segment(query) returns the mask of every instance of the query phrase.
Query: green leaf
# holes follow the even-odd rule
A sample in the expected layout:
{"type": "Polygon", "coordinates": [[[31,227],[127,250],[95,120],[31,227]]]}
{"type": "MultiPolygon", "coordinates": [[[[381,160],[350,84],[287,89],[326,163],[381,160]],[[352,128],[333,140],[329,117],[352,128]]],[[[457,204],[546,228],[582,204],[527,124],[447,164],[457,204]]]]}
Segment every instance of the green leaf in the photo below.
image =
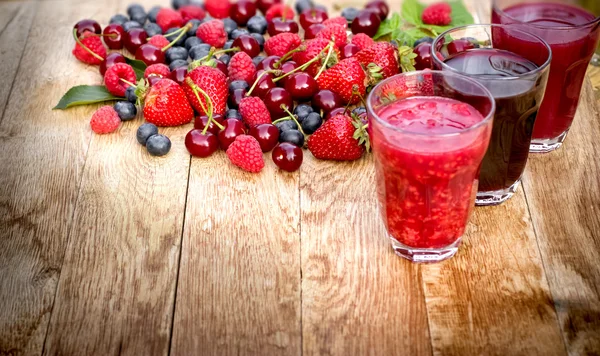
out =
{"type": "Polygon", "coordinates": [[[416,26],[422,24],[421,16],[426,6],[422,4],[417,0],[404,0],[402,4],[402,10],[401,8],[402,17],[405,21],[410,23],[416,26]]]}
{"type": "Polygon", "coordinates": [[[124,98],[116,97],[108,92],[105,86],[99,85],[94,86],[84,85],[76,86],[68,90],[53,109],[59,109],[63,110],[75,106],[84,105],[108,101],[120,100],[124,100],[124,98]]]}
{"type": "Polygon", "coordinates": [[[143,61],[132,59],[126,57],[126,63],[132,66],[136,74],[137,80],[138,80],[144,77],[144,72],[147,67],[147,66],[143,61]]]}
{"type": "Polygon", "coordinates": [[[382,37],[389,35],[394,32],[402,28],[403,24],[402,19],[398,13],[393,13],[391,17],[385,20],[380,26],[377,32],[373,38],[376,40],[382,37]]]}

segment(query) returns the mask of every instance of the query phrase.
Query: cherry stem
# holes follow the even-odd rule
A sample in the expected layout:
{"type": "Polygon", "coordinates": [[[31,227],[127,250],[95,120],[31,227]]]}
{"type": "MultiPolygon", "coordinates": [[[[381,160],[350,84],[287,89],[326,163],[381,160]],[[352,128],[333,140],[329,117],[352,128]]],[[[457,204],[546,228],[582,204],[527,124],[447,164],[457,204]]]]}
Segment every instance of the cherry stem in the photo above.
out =
{"type": "Polygon", "coordinates": [[[199,102],[202,108],[208,116],[209,119],[205,127],[202,132],[203,136],[207,131],[211,123],[214,123],[221,131],[225,128],[215,120],[213,116],[213,106],[212,101],[206,92],[196,85],[193,82],[190,78],[186,78],[186,82],[191,88],[199,102]],[[208,105],[209,110],[207,111],[198,94],[199,91],[204,97],[208,105]]]}
{"type": "Polygon", "coordinates": [[[80,39],[78,38],[77,33],[77,29],[74,29],[73,31],[73,35],[76,42],[79,46],[80,46],[86,51],[97,59],[101,61],[103,61],[106,59],[102,57],[94,52],[82,43],[80,39]]]}
{"type": "Polygon", "coordinates": [[[284,104],[283,103],[280,107],[284,110],[297,125],[298,126],[298,130],[306,137],[306,135],[302,128],[300,124],[297,120],[295,116],[295,115],[290,112],[288,107],[284,104]]]}
{"type": "Polygon", "coordinates": [[[137,87],[137,85],[126,80],[122,78],[118,78],[121,79],[119,80],[131,86],[136,87],[137,87]]]}
{"type": "Polygon", "coordinates": [[[284,62],[288,59],[295,53],[303,51],[306,49],[305,46],[302,45],[297,48],[290,51],[285,54],[277,61],[272,65],[274,66],[272,67],[277,68],[284,62]]]}
{"type": "Polygon", "coordinates": [[[273,78],[273,82],[276,82],[296,72],[305,70],[309,66],[315,62],[320,58],[320,52],[319,54],[304,64],[288,72],[281,76],[274,79],[273,78]]]}
{"type": "Polygon", "coordinates": [[[275,125],[275,124],[285,121],[291,120],[292,119],[288,116],[287,116],[280,118],[272,122],[271,124],[275,125]]]}
{"type": "Polygon", "coordinates": [[[262,79],[264,77],[268,74],[271,74],[275,72],[270,70],[269,71],[265,71],[260,74],[254,82],[252,86],[246,94],[245,96],[247,97],[250,96],[253,91],[257,85],[262,79]]]}
{"type": "Polygon", "coordinates": [[[205,56],[201,58],[190,63],[189,66],[192,70],[202,65],[202,62],[208,58],[210,58],[215,55],[226,53],[230,52],[239,51],[239,47],[233,47],[233,48],[216,51],[214,47],[212,47],[208,54],[205,56]]]}
{"type": "Polygon", "coordinates": [[[160,51],[164,52],[166,51],[170,48],[185,35],[186,32],[192,27],[191,23],[189,23],[185,25],[185,26],[178,30],[172,33],[165,36],[166,37],[175,33],[179,32],[178,36],[171,42],[160,51]]]}
{"type": "Polygon", "coordinates": [[[315,81],[320,76],[325,69],[330,59],[331,55],[333,51],[333,45],[331,45],[335,42],[330,42],[328,46],[329,46],[328,52],[324,62],[319,71],[315,77],[315,81]]]}

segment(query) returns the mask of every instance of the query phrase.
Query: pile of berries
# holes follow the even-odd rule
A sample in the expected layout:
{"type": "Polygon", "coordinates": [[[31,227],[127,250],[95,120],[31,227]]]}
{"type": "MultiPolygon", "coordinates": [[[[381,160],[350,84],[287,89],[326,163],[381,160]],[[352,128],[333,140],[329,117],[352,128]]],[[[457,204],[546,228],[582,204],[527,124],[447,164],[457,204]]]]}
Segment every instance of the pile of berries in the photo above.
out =
{"type": "MultiPolygon", "coordinates": [[[[233,4],[225,0],[208,0],[203,4],[182,0],[173,0],[171,8],[154,7],[147,12],[141,5],[129,5],[126,15],[116,14],[104,29],[94,20],[82,20],[75,25],[73,32],[76,42],[73,55],[82,62],[99,66],[107,91],[124,99],[113,106],[100,108],[91,118],[91,127],[97,134],[116,131],[120,121],[132,120],[140,110],[147,123],[138,128],[137,139],[154,155],[165,155],[172,145],[167,137],[158,134],[158,127],[184,125],[193,121],[194,128],[186,135],[185,145],[192,156],[207,157],[219,149],[225,150],[232,164],[251,172],[258,172],[264,167],[263,152],[272,152],[272,160],[283,170],[296,171],[303,161],[303,147],[307,147],[316,158],[334,160],[357,160],[368,150],[367,122],[364,102],[368,89],[383,79],[401,72],[398,46],[387,42],[375,42],[372,38],[390,10],[384,0],[370,0],[363,10],[345,8],[340,17],[329,17],[325,8],[308,0],[298,0],[293,9],[277,0],[239,0],[233,4]],[[107,51],[124,49],[147,66],[143,77],[138,81],[134,70],[120,51],[107,51]]],[[[426,61],[424,53],[418,60],[426,61]]]]}

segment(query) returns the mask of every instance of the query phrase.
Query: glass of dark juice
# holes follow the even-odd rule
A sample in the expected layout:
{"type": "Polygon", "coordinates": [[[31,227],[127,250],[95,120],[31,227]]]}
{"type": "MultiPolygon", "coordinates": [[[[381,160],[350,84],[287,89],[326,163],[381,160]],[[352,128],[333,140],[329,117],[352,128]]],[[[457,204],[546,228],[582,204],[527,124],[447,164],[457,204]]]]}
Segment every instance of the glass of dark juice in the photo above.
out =
{"type": "Polygon", "coordinates": [[[492,93],[497,107],[493,125],[491,141],[483,161],[480,176],[476,205],[497,205],[509,199],[517,190],[528,159],[534,127],[546,88],[552,56],[549,45],[537,36],[509,26],[495,25],[471,25],[453,29],[441,34],[432,44],[434,68],[444,71],[450,71],[466,75],[482,84],[492,93]],[[518,43],[513,40],[519,38],[518,43]]]}

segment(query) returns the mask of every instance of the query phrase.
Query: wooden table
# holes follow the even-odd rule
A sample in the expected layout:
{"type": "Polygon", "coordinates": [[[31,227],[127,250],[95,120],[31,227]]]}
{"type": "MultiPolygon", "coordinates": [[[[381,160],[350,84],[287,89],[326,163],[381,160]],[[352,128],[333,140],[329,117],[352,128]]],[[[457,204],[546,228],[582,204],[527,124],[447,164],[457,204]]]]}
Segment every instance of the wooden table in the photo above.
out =
{"type": "MultiPolygon", "coordinates": [[[[454,259],[435,265],[415,265],[393,255],[376,207],[372,157],[350,163],[318,162],[307,150],[301,171],[291,174],[279,172],[269,158],[262,174],[252,175],[231,167],[222,151],[209,159],[190,159],[182,141],[190,125],[162,130],[174,141],[171,153],[163,158],[152,158],[135,142],[135,131],[142,119],[124,124],[115,135],[92,135],[88,121],[95,107],[81,107],[63,111],[50,111],[64,92],[73,85],[101,83],[97,69],[80,64],[71,55],[70,27],[80,18],[92,17],[105,24],[113,13],[124,12],[128,0],[0,1],[0,355],[531,355],[600,355],[600,127],[597,99],[590,84],[586,82],[577,119],[564,147],[554,153],[532,156],[519,193],[504,206],[476,209],[462,248],[454,259]]],[[[147,6],[168,1],[146,1],[147,6]]],[[[595,70],[596,83],[600,84],[600,74],[595,70]]]]}

